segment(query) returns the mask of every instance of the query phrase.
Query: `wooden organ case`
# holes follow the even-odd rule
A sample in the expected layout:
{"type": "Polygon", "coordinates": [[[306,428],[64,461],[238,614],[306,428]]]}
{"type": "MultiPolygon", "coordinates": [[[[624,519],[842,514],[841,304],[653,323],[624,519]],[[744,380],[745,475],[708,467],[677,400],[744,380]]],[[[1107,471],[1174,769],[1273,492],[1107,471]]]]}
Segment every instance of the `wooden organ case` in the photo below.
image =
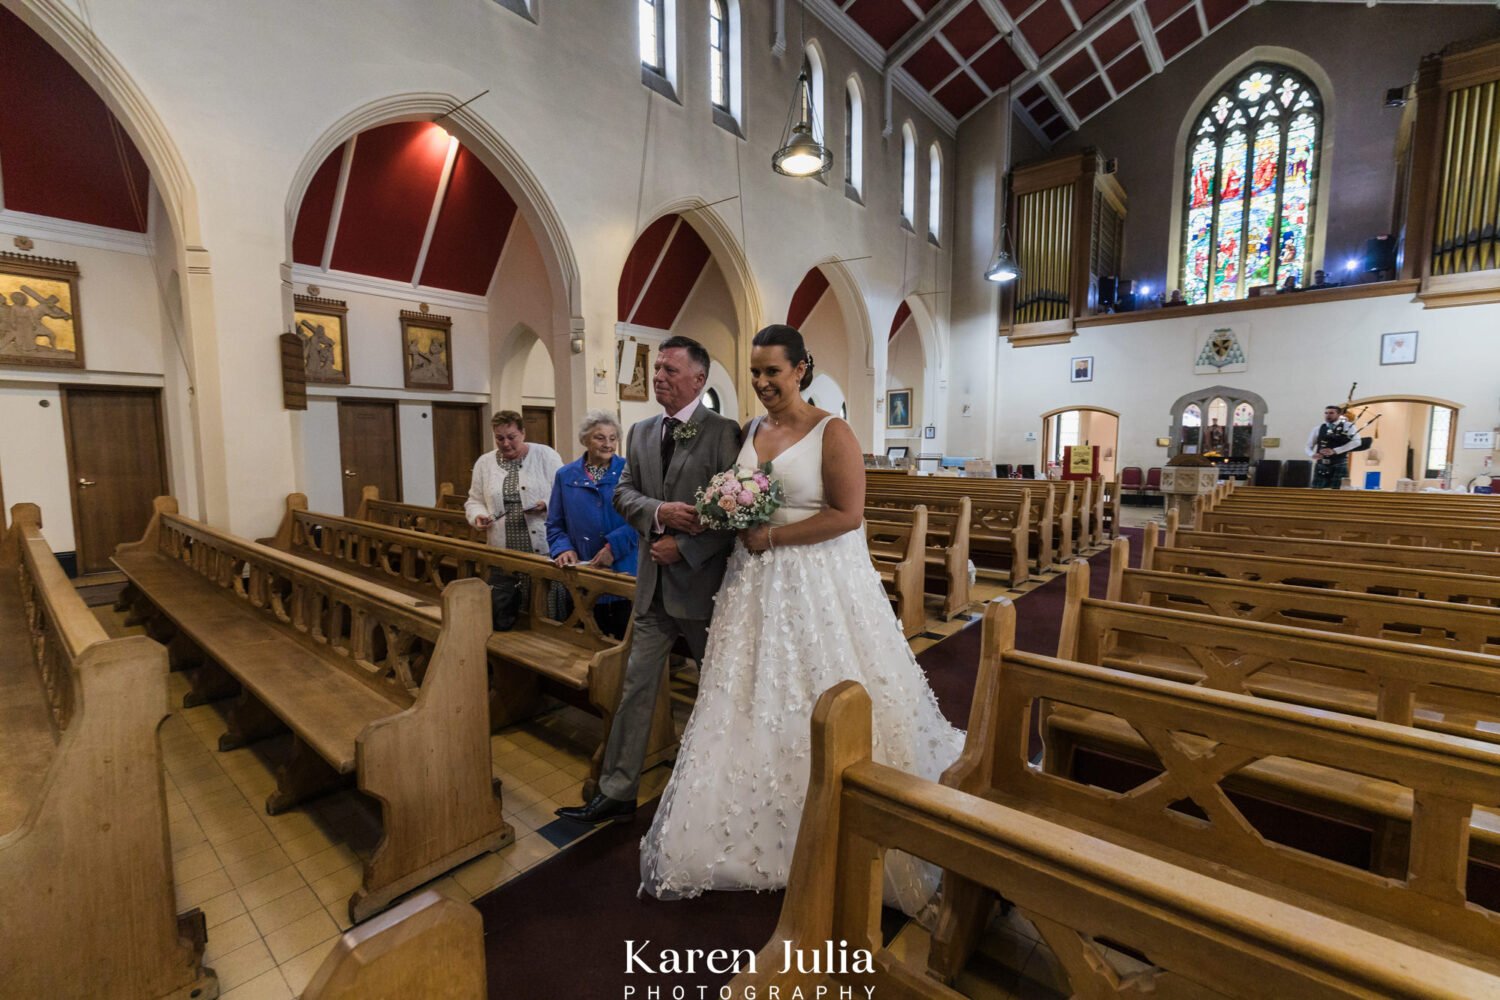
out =
{"type": "Polygon", "coordinates": [[[1008,214],[1021,276],[1002,295],[1001,331],[1016,345],[1062,342],[1073,336],[1075,320],[1097,311],[1099,279],[1120,274],[1127,196],[1097,150],[1090,149],[1015,168],[1011,177],[1008,214]]]}
{"type": "Polygon", "coordinates": [[[1453,46],[1422,61],[1416,83],[1416,112],[1409,145],[1409,184],[1406,201],[1407,223],[1403,245],[1401,277],[1421,279],[1418,295],[1428,307],[1500,300],[1500,40],[1474,45],[1453,46]]]}

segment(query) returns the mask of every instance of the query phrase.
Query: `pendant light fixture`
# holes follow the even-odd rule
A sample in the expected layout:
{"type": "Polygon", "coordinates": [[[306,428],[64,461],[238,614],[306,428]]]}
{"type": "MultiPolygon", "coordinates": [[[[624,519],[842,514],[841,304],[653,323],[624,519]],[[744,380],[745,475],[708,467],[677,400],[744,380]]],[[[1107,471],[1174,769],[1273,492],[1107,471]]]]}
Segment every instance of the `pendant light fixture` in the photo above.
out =
{"type": "MultiPolygon", "coordinates": [[[[817,128],[818,121],[808,72],[805,67],[799,75],[790,106],[780,146],[772,158],[772,166],[777,173],[794,177],[812,177],[827,173],[832,167],[832,156],[817,128]]],[[[805,52],[805,0],[801,9],[801,41],[805,52]]]]}
{"type": "Polygon", "coordinates": [[[1008,224],[1012,123],[1011,91],[1007,87],[1005,99],[1005,172],[1000,201],[998,233],[996,243],[996,255],[984,273],[985,280],[1001,284],[1010,282],[1020,278],[1021,270],[1015,259],[1005,248],[1009,241],[1008,224]]]}

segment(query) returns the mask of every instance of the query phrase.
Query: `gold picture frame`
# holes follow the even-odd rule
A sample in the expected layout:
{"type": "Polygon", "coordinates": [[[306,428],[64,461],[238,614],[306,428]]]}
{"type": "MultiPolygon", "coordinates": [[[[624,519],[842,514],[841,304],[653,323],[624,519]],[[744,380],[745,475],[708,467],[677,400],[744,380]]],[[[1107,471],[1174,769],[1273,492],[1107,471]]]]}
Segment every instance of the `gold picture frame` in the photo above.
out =
{"type": "MultiPolygon", "coordinates": [[[[636,343],[634,356],[631,369],[631,379],[628,383],[622,382],[619,387],[619,400],[624,401],[644,402],[649,400],[650,368],[651,347],[643,343],[636,343]]],[[[621,355],[621,364],[624,363],[624,346],[626,342],[622,342],[621,355]]]]}
{"type": "Polygon", "coordinates": [[[350,384],[347,319],[348,307],[344,301],[295,294],[293,331],[302,341],[307,384],[350,384]]]}
{"type": "Polygon", "coordinates": [[[78,286],[80,272],[76,262],[0,251],[0,365],[81,369],[85,368],[78,286]]]}
{"type": "Polygon", "coordinates": [[[450,317],[405,310],[400,313],[404,387],[408,389],[428,389],[453,390],[453,362],[451,338],[452,321],[450,317]]]}

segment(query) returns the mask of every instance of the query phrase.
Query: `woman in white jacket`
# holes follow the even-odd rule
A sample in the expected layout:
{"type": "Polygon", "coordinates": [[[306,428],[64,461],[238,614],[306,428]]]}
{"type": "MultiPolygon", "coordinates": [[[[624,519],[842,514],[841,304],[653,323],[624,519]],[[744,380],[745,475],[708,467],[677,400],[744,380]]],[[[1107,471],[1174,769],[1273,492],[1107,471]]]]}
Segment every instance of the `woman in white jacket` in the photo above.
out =
{"type": "MultiPolygon", "coordinates": [[[[521,414],[503,409],[492,416],[492,427],[497,450],[481,455],[474,465],[470,491],[465,506],[466,519],[475,527],[487,529],[487,543],[496,547],[545,555],[549,552],[546,536],[546,513],[555,475],[563,465],[560,455],[548,445],[526,443],[521,414]]],[[[513,574],[492,574],[494,629],[503,631],[512,628],[524,597],[513,574]]]]}

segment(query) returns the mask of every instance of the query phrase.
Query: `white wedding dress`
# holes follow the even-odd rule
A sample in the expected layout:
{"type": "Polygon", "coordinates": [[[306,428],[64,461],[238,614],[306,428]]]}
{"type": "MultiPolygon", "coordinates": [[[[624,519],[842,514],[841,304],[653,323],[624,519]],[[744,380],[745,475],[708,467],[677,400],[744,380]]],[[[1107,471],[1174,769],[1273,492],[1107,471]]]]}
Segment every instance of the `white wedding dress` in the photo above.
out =
{"type": "MultiPolygon", "coordinates": [[[[860,682],[872,697],[874,759],[933,781],[957,758],[964,736],[942,716],[935,697],[900,630],[871,559],[862,528],[817,544],[781,547],[755,555],[736,543],[716,603],[696,700],[673,771],[641,849],[642,889],[661,899],[691,898],[707,890],[776,889],[786,886],[809,778],[811,714],[820,695],[845,678],[860,682]]],[[[822,440],[829,416],[773,461],[772,477],[782,482],[786,504],[773,514],[772,525],[785,525],[811,516],[823,508],[822,440]]],[[[903,853],[889,852],[885,864],[884,900],[914,915],[936,891],[938,870],[903,853]]],[[[753,441],[760,419],[755,420],[737,461],[742,468],[759,465],[753,441]]]]}

